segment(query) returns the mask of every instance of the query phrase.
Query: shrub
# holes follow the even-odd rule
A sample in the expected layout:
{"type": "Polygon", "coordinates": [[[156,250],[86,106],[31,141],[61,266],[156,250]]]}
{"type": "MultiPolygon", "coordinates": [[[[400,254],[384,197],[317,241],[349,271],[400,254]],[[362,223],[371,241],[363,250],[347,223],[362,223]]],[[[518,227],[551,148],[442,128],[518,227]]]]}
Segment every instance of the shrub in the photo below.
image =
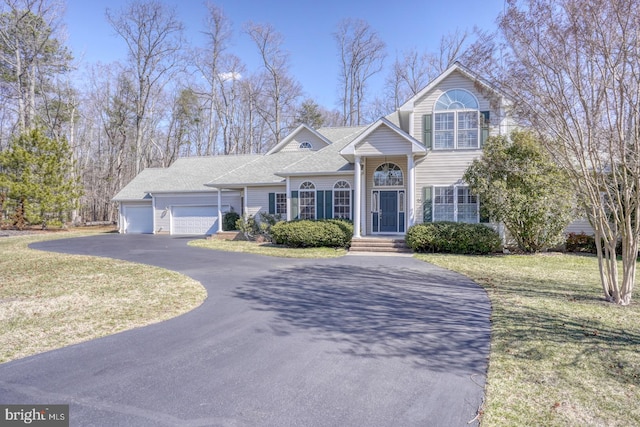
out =
{"type": "Polygon", "coordinates": [[[566,237],[565,248],[567,252],[582,252],[596,254],[596,245],[594,237],[581,232],[582,233],[568,233],[566,237]]]}
{"type": "Polygon", "coordinates": [[[242,217],[236,220],[235,224],[237,230],[241,231],[248,240],[255,240],[260,239],[264,241],[272,241],[271,229],[280,219],[280,215],[273,215],[262,212],[258,212],[259,219],[251,215],[246,218],[242,217]]]}
{"type": "Polygon", "coordinates": [[[335,220],[321,220],[317,221],[309,220],[297,220],[289,222],[280,222],[274,225],[271,229],[272,236],[275,243],[291,247],[347,247],[351,240],[353,227],[345,221],[335,220]]]}
{"type": "Polygon", "coordinates": [[[226,231],[231,231],[238,230],[237,223],[238,219],[240,219],[240,217],[238,213],[232,211],[224,214],[223,221],[223,230],[226,231]]]}
{"type": "Polygon", "coordinates": [[[500,237],[496,231],[482,224],[455,223],[453,222],[436,222],[434,223],[418,224],[409,228],[406,235],[406,243],[413,250],[417,252],[441,252],[461,254],[486,254],[498,251],[501,245],[500,237]]]}

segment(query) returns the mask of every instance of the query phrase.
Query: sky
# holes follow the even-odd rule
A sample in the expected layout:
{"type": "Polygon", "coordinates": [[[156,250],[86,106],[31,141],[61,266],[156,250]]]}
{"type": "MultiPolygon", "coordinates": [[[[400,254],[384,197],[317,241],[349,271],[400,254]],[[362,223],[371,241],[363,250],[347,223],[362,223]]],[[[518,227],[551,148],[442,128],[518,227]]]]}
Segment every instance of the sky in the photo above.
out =
{"type": "MultiPolygon", "coordinates": [[[[339,66],[337,45],[332,35],[340,21],[345,18],[364,19],[376,31],[387,46],[386,68],[372,83],[370,91],[381,91],[386,71],[398,54],[412,48],[422,51],[437,49],[441,37],[448,32],[470,30],[475,26],[487,30],[494,30],[497,16],[502,12],[505,0],[403,0],[399,1],[329,0],[286,0],[213,0],[233,23],[234,37],[230,51],[242,59],[250,72],[256,71],[260,63],[260,58],[254,45],[242,31],[243,24],[249,21],[270,24],[285,37],[283,49],[290,54],[290,72],[301,84],[305,95],[328,109],[338,108],[337,95],[339,66]]],[[[105,18],[106,8],[116,12],[126,5],[126,0],[67,0],[64,21],[68,37],[67,44],[82,67],[97,62],[107,63],[126,60],[126,45],[115,33],[105,18]]],[[[206,10],[204,0],[160,0],[174,7],[185,27],[187,40],[196,45],[201,44],[206,10]]]]}

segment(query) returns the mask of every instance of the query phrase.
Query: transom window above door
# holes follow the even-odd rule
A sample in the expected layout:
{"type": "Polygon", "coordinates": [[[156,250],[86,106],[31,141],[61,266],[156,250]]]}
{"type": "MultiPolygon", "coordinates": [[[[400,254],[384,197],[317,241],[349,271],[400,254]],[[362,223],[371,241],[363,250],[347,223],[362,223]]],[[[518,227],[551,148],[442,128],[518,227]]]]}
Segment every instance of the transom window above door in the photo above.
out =
{"type": "Polygon", "coordinates": [[[470,149],[479,148],[480,134],[480,118],[479,105],[475,96],[466,90],[460,89],[451,89],[441,95],[435,105],[434,124],[434,149],[470,149]]]}
{"type": "Polygon", "coordinates": [[[404,186],[403,173],[401,169],[398,165],[393,163],[386,162],[377,167],[374,173],[374,186],[404,186]]]}

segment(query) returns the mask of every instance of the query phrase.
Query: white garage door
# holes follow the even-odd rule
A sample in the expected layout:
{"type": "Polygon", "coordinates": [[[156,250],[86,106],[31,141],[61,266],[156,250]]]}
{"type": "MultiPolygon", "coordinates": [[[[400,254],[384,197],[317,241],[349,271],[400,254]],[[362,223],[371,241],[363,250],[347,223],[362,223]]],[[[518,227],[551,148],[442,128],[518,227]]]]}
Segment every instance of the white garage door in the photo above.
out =
{"type": "Polygon", "coordinates": [[[172,223],[171,234],[180,234],[199,235],[212,234],[217,231],[217,206],[174,206],[172,209],[172,223]]]}
{"type": "Polygon", "coordinates": [[[133,234],[148,233],[153,233],[153,211],[151,206],[124,206],[123,212],[125,225],[124,232],[133,234]]]}

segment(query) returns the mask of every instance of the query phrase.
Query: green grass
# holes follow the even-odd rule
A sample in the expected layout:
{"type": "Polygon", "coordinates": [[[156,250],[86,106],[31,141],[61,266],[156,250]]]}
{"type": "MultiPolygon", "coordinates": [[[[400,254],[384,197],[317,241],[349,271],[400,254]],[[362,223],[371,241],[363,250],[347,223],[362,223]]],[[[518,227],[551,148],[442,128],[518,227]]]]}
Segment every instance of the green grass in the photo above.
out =
{"type": "Polygon", "coordinates": [[[622,307],[605,302],[602,296],[596,259],[592,257],[556,254],[542,254],[533,256],[495,256],[415,255],[420,259],[464,274],[486,288],[492,304],[492,341],[484,411],[482,418],[482,426],[592,426],[623,426],[640,425],[640,308],[638,304],[622,307]]]}
{"type": "Polygon", "coordinates": [[[214,240],[216,239],[204,240],[192,240],[188,244],[192,246],[216,250],[249,253],[268,256],[288,258],[331,258],[345,255],[348,252],[344,249],[324,248],[289,248],[269,243],[259,243],[247,241],[214,240]]]}
{"type": "Polygon", "coordinates": [[[66,255],[28,249],[27,244],[47,239],[71,237],[78,234],[66,233],[0,238],[0,363],[168,319],[189,311],[201,304],[206,297],[206,291],[199,283],[183,275],[160,268],[97,257],[66,255]]]}

